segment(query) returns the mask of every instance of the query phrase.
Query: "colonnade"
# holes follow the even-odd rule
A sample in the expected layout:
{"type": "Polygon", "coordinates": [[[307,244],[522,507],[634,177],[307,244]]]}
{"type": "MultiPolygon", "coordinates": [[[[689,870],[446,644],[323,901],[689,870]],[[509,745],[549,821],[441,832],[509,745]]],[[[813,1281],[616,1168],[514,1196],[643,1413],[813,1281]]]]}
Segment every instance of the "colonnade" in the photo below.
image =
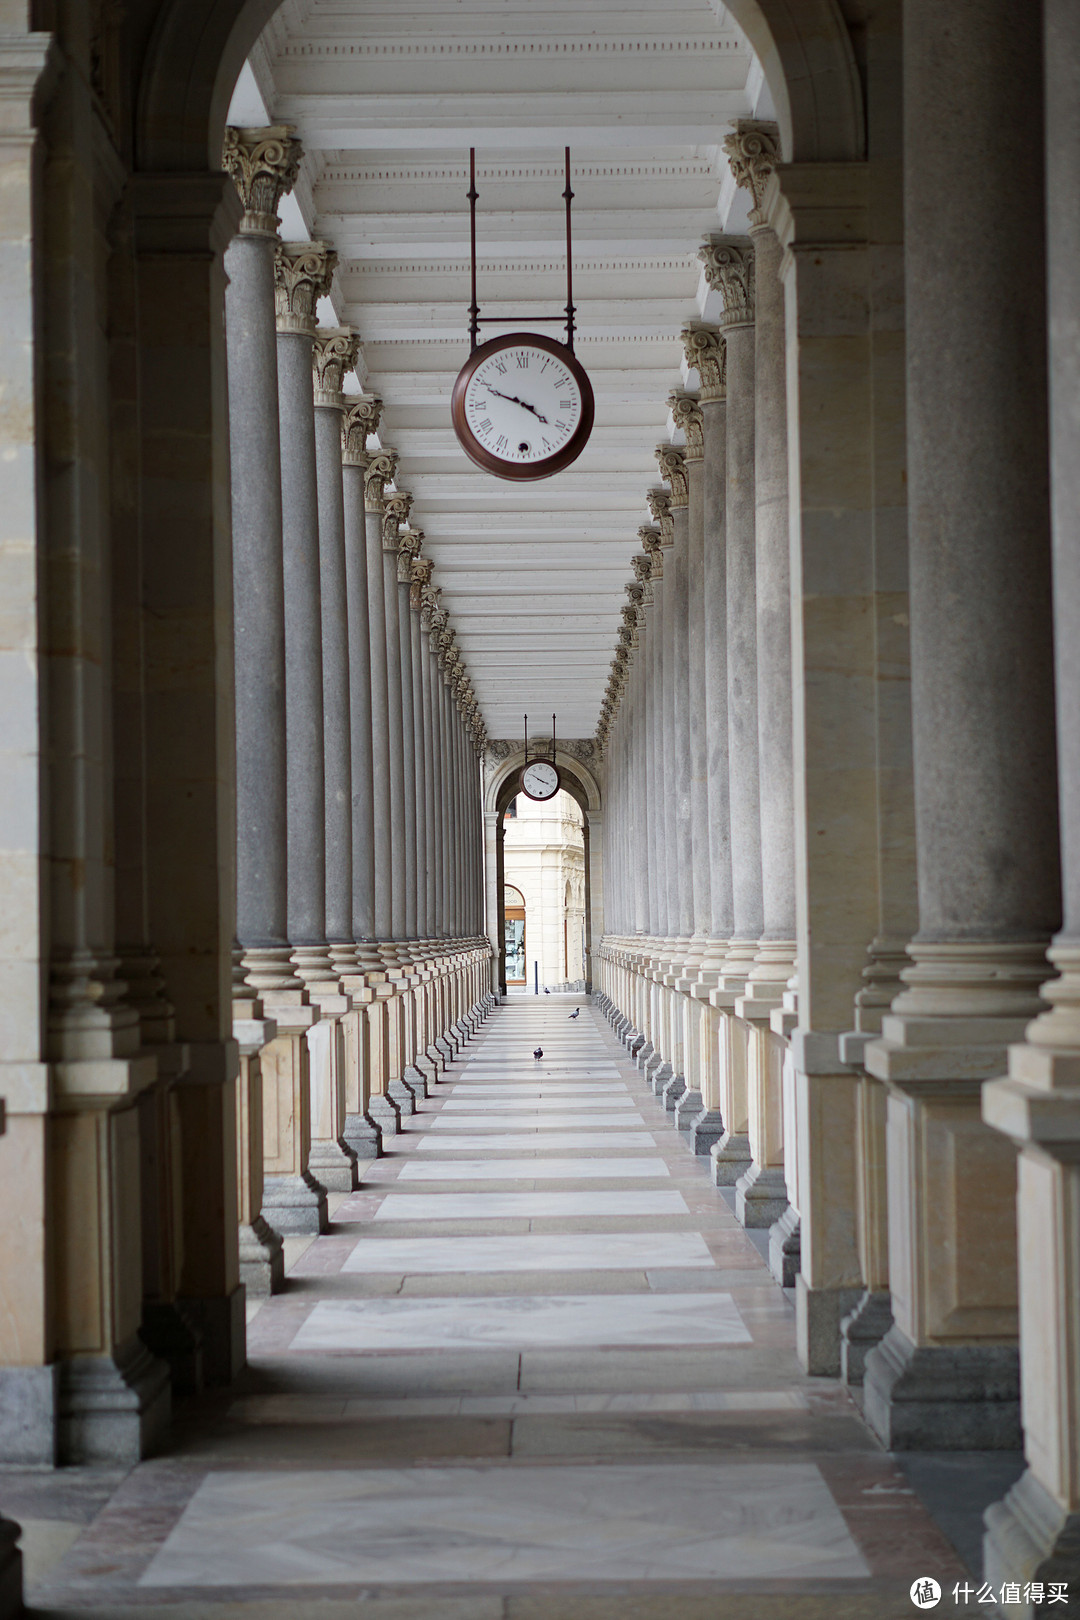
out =
{"type": "Polygon", "coordinates": [[[747,1227],[768,1227],[771,1269],[795,1293],[800,1357],[807,1368],[862,1384],[866,1417],[890,1449],[1026,1447],[1028,1472],[987,1518],[987,1576],[995,1585],[1074,1569],[1080,1489],[1075,1265],[1080,1241],[1077,926],[1080,595],[1076,591],[1076,334],[1080,324],[1075,225],[1044,205],[1075,182],[1080,133],[1069,78],[1080,60],[1076,15],[1048,7],[1048,190],[1044,184],[1039,19],[1032,15],[1022,43],[978,4],[953,7],[946,23],[930,0],[904,8],[903,192],[898,126],[856,178],[781,163],[774,127],[742,124],[726,144],[736,181],[752,193],[749,238],[711,238],[700,251],[720,307],[683,332],[688,387],[669,401],[677,441],[656,452],[667,490],[653,491],[598,736],[605,755],[606,934],[600,946],[601,1003],[640,1068],[747,1227]],[[990,75],[961,72],[957,47],[1016,74],[1006,122],[990,75]],[[1031,251],[987,257],[980,247],[1004,208],[1031,251]],[[964,138],[942,139],[944,105],[964,138]]]}
{"type": "Polygon", "coordinates": [[[483,722],[416,527],[410,526],[411,496],[395,484],[396,453],[377,440],[382,405],[376,397],[343,393],[344,376],[359,362],[359,337],[349,328],[318,328],[315,306],[329,292],[337,256],[326,242],[281,242],[277,229],[277,203],[299,169],[298,144],[286,126],[226,131],[225,161],[246,209],[225,258],[230,416],[237,730],[237,949],[233,999],[242,1056],[239,1084],[242,1279],[249,1292],[271,1292],[282,1283],[282,1233],[326,1231],[328,1192],[355,1189],[360,1161],[377,1155],[490,1004],[488,946],[482,931],[481,771],[483,722]]]}

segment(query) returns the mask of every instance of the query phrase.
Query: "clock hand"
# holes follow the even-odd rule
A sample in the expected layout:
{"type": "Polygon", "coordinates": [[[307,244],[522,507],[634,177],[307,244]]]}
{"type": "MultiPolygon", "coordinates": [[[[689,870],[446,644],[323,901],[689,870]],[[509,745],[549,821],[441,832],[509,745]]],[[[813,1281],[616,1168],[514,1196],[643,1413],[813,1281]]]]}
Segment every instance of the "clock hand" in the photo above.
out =
{"type": "Polygon", "coordinates": [[[535,415],[542,424],[548,425],[548,419],[531,405],[515,396],[510,396],[489,386],[488,392],[509,402],[515,403],[535,415]]]}

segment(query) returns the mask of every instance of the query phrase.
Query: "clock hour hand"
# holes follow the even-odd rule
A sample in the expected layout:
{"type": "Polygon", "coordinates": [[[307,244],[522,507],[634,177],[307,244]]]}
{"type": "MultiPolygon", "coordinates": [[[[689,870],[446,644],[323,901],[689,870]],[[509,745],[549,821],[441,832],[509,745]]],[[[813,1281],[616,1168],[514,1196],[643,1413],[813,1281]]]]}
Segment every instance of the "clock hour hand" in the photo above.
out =
{"type": "Polygon", "coordinates": [[[542,424],[547,425],[548,419],[531,405],[515,396],[510,396],[489,386],[488,392],[509,402],[517,404],[533,414],[542,424]]]}

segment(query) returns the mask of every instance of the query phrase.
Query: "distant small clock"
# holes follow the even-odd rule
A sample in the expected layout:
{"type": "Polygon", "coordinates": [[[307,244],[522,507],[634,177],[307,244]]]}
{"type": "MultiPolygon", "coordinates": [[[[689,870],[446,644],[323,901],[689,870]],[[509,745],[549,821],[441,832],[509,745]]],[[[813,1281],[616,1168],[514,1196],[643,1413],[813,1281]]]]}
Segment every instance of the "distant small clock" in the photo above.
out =
{"type": "Polygon", "coordinates": [[[589,439],[594,421],[594,396],[587,374],[568,346],[540,334],[521,332],[495,338],[476,348],[456,378],[450,409],[456,436],[470,459],[481,468],[507,480],[526,481],[544,479],[572,464],[581,453],[589,439]]]}
{"type": "Polygon", "coordinates": [[[557,767],[549,761],[541,760],[534,760],[524,767],[521,777],[521,790],[531,799],[542,802],[551,799],[560,790],[561,780],[557,767]]]}

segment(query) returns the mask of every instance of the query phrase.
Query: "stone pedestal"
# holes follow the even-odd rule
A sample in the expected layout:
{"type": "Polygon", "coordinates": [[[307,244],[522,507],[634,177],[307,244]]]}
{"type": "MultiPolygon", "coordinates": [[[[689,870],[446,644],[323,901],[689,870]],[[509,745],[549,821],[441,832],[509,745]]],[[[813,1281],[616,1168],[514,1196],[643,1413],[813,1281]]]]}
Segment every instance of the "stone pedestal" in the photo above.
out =
{"type": "Polygon", "coordinates": [[[263,1215],[271,1226],[283,1234],[305,1233],[318,1234],[328,1230],[327,1191],[309,1171],[311,1106],[308,1032],[317,1016],[317,1010],[307,1006],[272,1003],[267,1007],[277,1021],[278,1033],[261,1054],[264,1125],[264,1180],[263,1215]]]}

